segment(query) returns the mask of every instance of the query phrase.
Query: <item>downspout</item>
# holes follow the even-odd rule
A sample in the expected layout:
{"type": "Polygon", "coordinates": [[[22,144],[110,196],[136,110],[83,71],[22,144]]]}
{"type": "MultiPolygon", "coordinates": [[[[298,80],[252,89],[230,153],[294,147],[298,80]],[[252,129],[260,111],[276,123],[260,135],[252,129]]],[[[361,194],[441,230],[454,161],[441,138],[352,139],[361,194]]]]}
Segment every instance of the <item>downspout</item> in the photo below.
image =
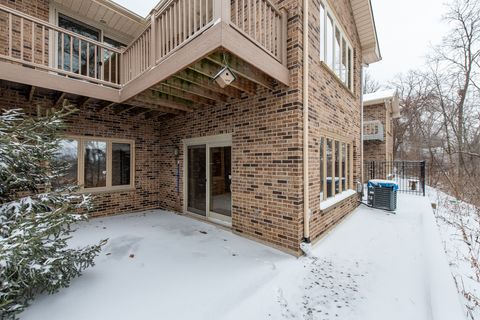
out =
{"type": "Polygon", "coordinates": [[[361,110],[360,115],[361,119],[360,124],[361,129],[360,132],[360,177],[359,181],[361,182],[362,197],[363,195],[363,188],[365,181],[363,181],[364,179],[364,125],[364,98],[365,76],[365,68],[369,65],[366,65],[362,63],[361,68],[361,79],[360,98],[361,110]]]}
{"type": "Polygon", "coordinates": [[[308,118],[309,112],[309,49],[308,34],[309,28],[308,24],[309,0],[303,0],[303,82],[303,156],[303,183],[304,197],[303,201],[304,221],[304,242],[310,243],[310,220],[309,197],[309,154],[308,150],[309,132],[308,118]]]}

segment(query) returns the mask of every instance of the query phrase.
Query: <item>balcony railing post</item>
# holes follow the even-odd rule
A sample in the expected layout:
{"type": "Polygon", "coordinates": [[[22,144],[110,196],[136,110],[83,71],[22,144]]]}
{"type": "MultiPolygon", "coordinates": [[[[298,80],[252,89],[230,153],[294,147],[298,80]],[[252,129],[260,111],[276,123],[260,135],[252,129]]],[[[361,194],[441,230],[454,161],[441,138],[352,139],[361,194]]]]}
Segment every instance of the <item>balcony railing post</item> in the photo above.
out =
{"type": "Polygon", "coordinates": [[[231,20],[231,0],[214,0],[214,4],[213,8],[214,18],[215,21],[220,19],[223,22],[229,24],[231,20]]]}
{"type": "Polygon", "coordinates": [[[284,66],[288,65],[287,64],[287,45],[288,31],[287,33],[288,25],[287,27],[288,21],[288,13],[286,9],[284,8],[280,8],[281,14],[281,39],[279,39],[280,43],[281,50],[280,55],[281,53],[281,61],[284,66]]]}
{"type": "Polygon", "coordinates": [[[156,60],[156,27],[155,22],[156,20],[155,11],[152,11],[151,16],[151,22],[150,29],[151,27],[150,33],[151,37],[150,44],[150,65],[152,68],[155,64],[156,60]]]}

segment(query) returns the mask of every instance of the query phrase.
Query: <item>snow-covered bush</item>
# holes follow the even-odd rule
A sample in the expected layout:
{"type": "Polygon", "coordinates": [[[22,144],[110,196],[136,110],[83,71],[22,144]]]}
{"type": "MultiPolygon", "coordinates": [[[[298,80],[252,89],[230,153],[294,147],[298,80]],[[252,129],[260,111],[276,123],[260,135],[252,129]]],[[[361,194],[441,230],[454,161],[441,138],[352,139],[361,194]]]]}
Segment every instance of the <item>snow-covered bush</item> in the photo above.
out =
{"type": "Polygon", "coordinates": [[[73,249],[66,246],[73,224],[87,219],[87,213],[91,206],[91,196],[80,194],[75,194],[76,186],[58,186],[58,182],[69,167],[57,158],[63,127],[62,118],[74,110],[66,105],[61,111],[52,111],[43,116],[27,116],[20,110],[4,111],[0,116],[0,319],[14,319],[19,312],[23,310],[35,295],[44,292],[52,293],[63,287],[68,286],[72,278],[79,276],[84,269],[94,265],[94,258],[100,251],[103,242],[83,248],[73,249]]]}

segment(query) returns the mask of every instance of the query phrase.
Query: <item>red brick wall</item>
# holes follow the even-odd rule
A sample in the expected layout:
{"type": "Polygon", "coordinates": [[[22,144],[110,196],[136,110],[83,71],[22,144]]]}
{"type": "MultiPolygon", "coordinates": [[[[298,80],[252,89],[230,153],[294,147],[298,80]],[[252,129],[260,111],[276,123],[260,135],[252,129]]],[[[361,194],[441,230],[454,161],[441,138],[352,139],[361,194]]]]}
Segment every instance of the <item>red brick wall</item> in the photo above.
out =
{"type": "MultiPolygon", "coordinates": [[[[176,189],[176,161],[173,151],[176,146],[180,151],[180,172],[183,173],[183,139],[227,133],[232,134],[232,198],[233,202],[232,227],[234,231],[298,253],[303,236],[303,208],[302,113],[302,0],[279,0],[277,5],[286,7],[288,11],[288,67],[290,71],[290,87],[278,86],[275,90],[259,89],[257,95],[243,98],[221,105],[200,109],[184,115],[166,116],[157,121],[148,121],[126,115],[116,115],[110,110],[98,112],[91,106],[87,105],[80,115],[72,116],[68,121],[73,124],[67,132],[72,134],[134,139],[136,143],[136,173],[135,190],[130,192],[97,194],[97,214],[107,214],[160,207],[166,209],[183,211],[183,174],[180,175],[180,194],[176,189]]],[[[338,135],[353,142],[354,148],[354,180],[358,179],[360,168],[359,158],[360,132],[360,47],[349,0],[330,1],[330,7],[335,10],[339,19],[351,40],[355,53],[355,88],[353,93],[346,89],[328,69],[319,60],[318,14],[319,0],[311,0],[310,5],[310,92],[309,127],[310,177],[311,239],[316,239],[356,206],[356,200],[351,198],[324,212],[320,211],[319,194],[319,138],[325,133],[338,135]]],[[[10,90],[3,90],[0,99],[0,104],[8,108],[28,106],[24,94],[10,90]]],[[[51,106],[51,99],[36,99],[32,104],[41,103],[51,106]]]]}
{"type": "Polygon", "coordinates": [[[320,59],[319,15],[320,5],[319,0],[311,0],[310,5],[309,15],[310,33],[310,81],[309,86],[310,94],[309,125],[309,147],[310,207],[312,214],[310,223],[311,231],[311,240],[313,241],[321,235],[344,216],[352,211],[357,205],[356,197],[351,198],[323,212],[321,208],[320,199],[320,137],[326,135],[332,135],[353,143],[354,161],[354,173],[353,178],[354,184],[359,179],[360,169],[360,118],[361,114],[360,103],[361,49],[349,0],[326,1],[335,14],[351,42],[354,53],[354,89],[352,93],[320,59]]]}
{"type": "MultiPolygon", "coordinates": [[[[160,166],[160,155],[159,132],[154,122],[145,120],[141,117],[132,117],[127,114],[115,115],[115,110],[107,109],[100,111],[92,106],[87,104],[80,112],[67,118],[67,135],[90,136],[108,138],[130,139],[135,140],[135,190],[124,192],[111,192],[95,193],[95,206],[92,212],[94,216],[145,210],[159,207],[158,193],[160,178],[163,173],[160,166]]],[[[52,103],[56,96],[44,96],[39,88],[32,102],[27,101],[28,92],[18,91],[11,89],[4,83],[0,81],[0,109],[23,108],[27,113],[35,114],[38,105],[45,109],[53,107],[52,103]]]]}

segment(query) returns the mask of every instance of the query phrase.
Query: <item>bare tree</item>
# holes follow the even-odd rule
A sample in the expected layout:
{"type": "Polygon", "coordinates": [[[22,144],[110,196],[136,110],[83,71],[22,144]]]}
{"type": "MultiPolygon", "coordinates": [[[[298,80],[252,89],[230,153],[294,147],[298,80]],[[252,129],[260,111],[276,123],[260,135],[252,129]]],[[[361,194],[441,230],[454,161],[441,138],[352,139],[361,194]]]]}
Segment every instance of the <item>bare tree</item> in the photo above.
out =
{"type": "Polygon", "coordinates": [[[383,89],[383,87],[378,81],[374,79],[370,72],[369,72],[367,68],[365,71],[364,78],[364,92],[362,93],[367,94],[372,93],[383,89]]]}

